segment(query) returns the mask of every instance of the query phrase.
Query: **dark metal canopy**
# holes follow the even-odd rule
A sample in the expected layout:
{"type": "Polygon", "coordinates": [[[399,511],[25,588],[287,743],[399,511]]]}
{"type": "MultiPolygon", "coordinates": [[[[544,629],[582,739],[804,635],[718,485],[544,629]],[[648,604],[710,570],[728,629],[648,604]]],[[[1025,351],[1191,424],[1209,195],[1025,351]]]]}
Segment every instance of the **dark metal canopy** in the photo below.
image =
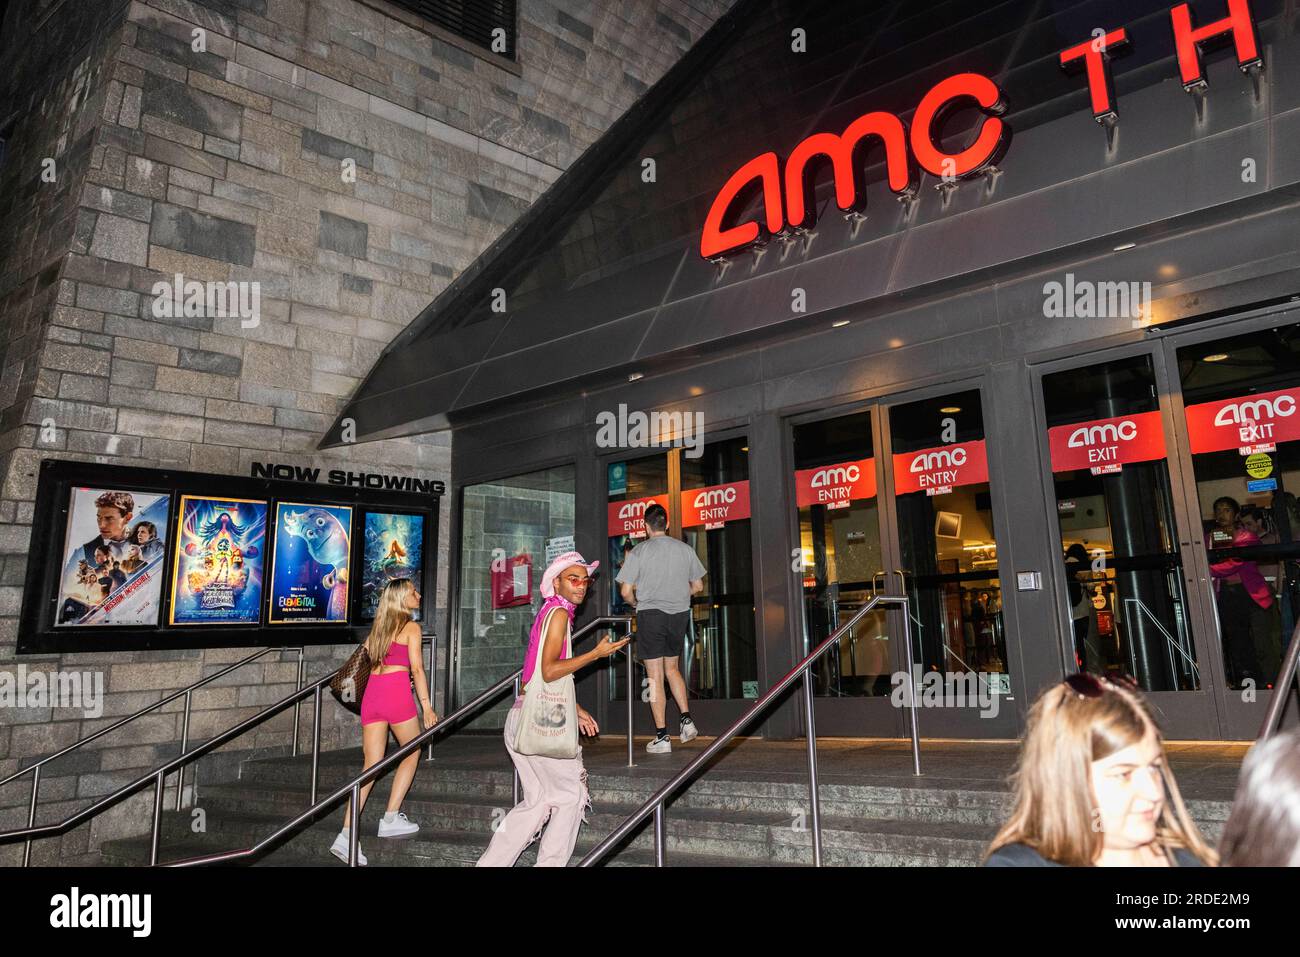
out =
{"type": "MultiPolygon", "coordinates": [[[[1169,24],[1169,0],[1018,0],[992,5],[976,0],[847,4],[837,0],[741,0],[388,346],[320,445],[340,445],[343,420],[353,420],[358,441],[437,431],[500,406],[555,392],[569,394],[729,349],[801,335],[813,324],[852,307],[855,316],[893,311],[906,302],[1041,269],[1054,253],[1109,249],[1115,234],[1168,230],[1171,219],[1248,197],[1213,183],[1169,182],[1169,165],[1146,160],[1188,145],[1188,120],[1145,94],[1182,97],[1169,24]],[[844,217],[832,203],[829,162],[814,167],[818,220],[810,235],[780,236],[760,249],[732,254],[725,269],[699,256],[700,230],[714,196],[736,168],[768,149],[782,157],[811,132],[840,132],[863,113],[883,109],[908,123],[922,95],[939,80],[966,70],[989,76],[1003,92],[1013,137],[1000,178],[965,182],[949,195],[922,176],[916,202],[901,205],[885,186],[881,151],[867,153],[865,222],[844,217]],[[1092,121],[1086,82],[1060,68],[1059,51],[1087,39],[1097,26],[1127,28],[1128,53],[1111,64],[1122,111],[1120,147],[1108,155],[1104,132],[1092,121]],[[804,290],[805,311],[792,308],[794,290],[804,290]]],[[[1214,132],[1250,123],[1249,105],[1224,102],[1198,136],[1207,142],[1185,162],[1211,164],[1214,132]]],[[[983,116],[972,107],[950,114],[939,142],[960,149],[983,116]]],[[[1280,21],[1281,0],[1253,0],[1264,43],[1280,21]]],[[[760,218],[761,197],[756,189],[739,197],[728,223],[760,218]]],[[[1230,69],[1230,49],[1206,54],[1206,61],[1230,69]]]]}

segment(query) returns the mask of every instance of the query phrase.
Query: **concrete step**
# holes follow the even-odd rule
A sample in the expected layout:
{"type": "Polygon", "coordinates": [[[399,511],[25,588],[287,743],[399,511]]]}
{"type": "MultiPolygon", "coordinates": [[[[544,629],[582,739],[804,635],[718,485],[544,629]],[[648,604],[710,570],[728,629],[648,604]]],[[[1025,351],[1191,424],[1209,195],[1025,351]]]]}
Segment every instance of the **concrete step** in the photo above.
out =
{"type": "MultiPolygon", "coordinates": [[[[823,773],[820,789],[824,863],[849,866],[974,866],[1008,812],[1010,795],[1004,776],[982,772],[959,778],[934,773],[918,778],[897,761],[871,773],[823,773]]],[[[808,783],[799,761],[775,745],[777,760],[758,765],[723,760],[692,782],[668,803],[666,818],[666,856],[671,866],[805,866],[812,862],[808,783]]],[[[488,844],[492,827],[512,806],[512,773],[499,741],[484,736],[436,750],[433,763],[423,760],[402,809],[422,828],[412,839],[380,840],[375,832],[387,798],[390,777],[379,780],[361,820],[362,847],[375,866],[461,866],[474,863],[488,844]]],[[[200,785],[196,804],[204,813],[205,832],[193,833],[193,809],[163,814],[163,861],[252,846],[308,807],[311,759],[306,756],[245,761],[238,782],[200,785]]],[[[579,835],[574,861],[607,836],[675,772],[672,765],[641,753],[638,767],[626,768],[610,742],[586,763],[593,809],[579,835]]],[[[259,860],[261,866],[341,866],[327,851],[342,820],[338,808],[259,860]]],[[[326,796],[353,779],[363,764],[359,748],[320,755],[318,796],[326,796]]],[[[613,866],[653,865],[653,835],[646,821],[605,860],[613,866]]],[[[1187,806],[1208,840],[1217,840],[1230,806],[1227,800],[1193,799],[1187,806]]],[[[104,863],[137,864],[148,860],[146,836],[105,843],[102,853],[104,863]]],[[[534,847],[525,852],[521,865],[535,860],[534,847]]],[[[690,757],[673,753],[679,767],[690,757]]]]}
{"type": "MultiPolygon", "coordinates": [[[[791,864],[809,859],[812,847],[806,810],[799,813],[705,809],[672,805],[666,817],[667,847],[671,850],[730,857],[737,860],[760,859],[791,864]]],[[[844,835],[844,850],[877,854],[889,849],[906,858],[974,860],[996,830],[995,826],[921,820],[896,820],[829,814],[823,809],[823,843],[828,845],[831,835],[844,835]],[[877,841],[863,836],[875,832],[877,841]]],[[[247,835],[250,844],[308,807],[308,789],[289,786],[255,787],[242,784],[205,787],[199,799],[210,831],[248,813],[263,815],[276,823],[265,831],[247,835]]],[[[481,796],[443,795],[429,798],[409,794],[402,808],[421,828],[472,835],[485,847],[494,822],[509,810],[508,787],[503,801],[481,796]]],[[[641,802],[598,800],[594,796],[584,833],[600,837],[613,831],[641,802]]],[[[363,814],[363,834],[374,834],[383,805],[371,804],[363,814]]],[[[630,847],[653,850],[653,836],[645,825],[629,843],[630,847]]],[[[190,828],[190,814],[184,813],[176,820],[177,833],[182,837],[190,828]]],[[[329,818],[341,824],[341,812],[335,811],[329,818]]]]}
{"type": "MultiPolygon", "coordinates": [[[[481,832],[422,828],[419,833],[407,839],[379,839],[365,818],[360,843],[370,866],[472,866],[488,844],[481,832]]],[[[166,863],[202,855],[248,847],[283,824],[285,817],[249,812],[210,817],[208,830],[198,835],[189,830],[189,818],[170,812],[164,815],[163,835],[160,845],[160,860],[166,863]]],[[[258,859],[254,866],[344,866],[327,850],[338,833],[337,821],[318,822],[258,859]]],[[[145,836],[109,841],[101,847],[101,864],[108,866],[138,866],[148,861],[149,841],[145,836]]],[[[668,843],[668,865],[685,867],[764,866],[773,863],[765,858],[741,859],[689,851],[668,843]]],[[[653,847],[619,849],[607,860],[611,866],[653,866],[653,847]]],[[[585,827],[571,863],[575,863],[604,836],[585,827]]],[[[523,852],[517,866],[530,866],[536,860],[536,844],[523,852]]],[[[807,861],[791,861],[792,867],[811,863],[807,861]]]]}
{"type": "MultiPolygon", "coordinates": [[[[990,789],[928,779],[925,787],[821,781],[819,792],[823,817],[868,817],[996,827],[1005,817],[1009,795],[1005,789],[990,789]]],[[[788,823],[801,813],[808,814],[809,794],[807,781],[794,774],[790,780],[767,780],[750,777],[726,777],[715,771],[696,780],[671,801],[671,808],[782,815],[788,823]]],[[[422,761],[408,799],[434,800],[476,797],[507,809],[512,803],[512,775],[506,766],[491,771],[439,759],[431,763],[422,761]]],[[[629,812],[646,800],[669,778],[669,772],[655,773],[637,768],[635,774],[589,771],[588,785],[594,804],[625,806],[629,812]]],[[[241,783],[306,789],[310,781],[310,758],[247,762],[242,769],[241,783]]],[[[353,752],[353,760],[332,756],[321,761],[318,793],[324,795],[353,779],[361,767],[361,753],[353,752]]],[[[379,781],[380,794],[386,793],[386,781],[379,781]]]]}

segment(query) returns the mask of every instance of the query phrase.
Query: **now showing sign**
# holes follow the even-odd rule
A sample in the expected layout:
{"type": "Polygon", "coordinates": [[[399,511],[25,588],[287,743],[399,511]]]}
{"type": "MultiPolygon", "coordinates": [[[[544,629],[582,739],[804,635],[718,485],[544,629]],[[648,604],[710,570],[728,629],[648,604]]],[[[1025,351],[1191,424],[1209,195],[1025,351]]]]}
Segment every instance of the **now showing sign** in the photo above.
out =
{"type": "Polygon", "coordinates": [[[988,482],[986,445],[984,439],[912,452],[893,454],[895,492],[899,495],[923,491],[930,495],[945,494],[958,486],[988,482]]]}
{"type": "Polygon", "coordinates": [[[1159,412],[1152,411],[1138,414],[1089,421],[1053,427],[1048,432],[1052,470],[1058,472],[1087,468],[1094,474],[1108,474],[1121,471],[1124,464],[1163,459],[1166,455],[1163,430],[1159,412]]]}

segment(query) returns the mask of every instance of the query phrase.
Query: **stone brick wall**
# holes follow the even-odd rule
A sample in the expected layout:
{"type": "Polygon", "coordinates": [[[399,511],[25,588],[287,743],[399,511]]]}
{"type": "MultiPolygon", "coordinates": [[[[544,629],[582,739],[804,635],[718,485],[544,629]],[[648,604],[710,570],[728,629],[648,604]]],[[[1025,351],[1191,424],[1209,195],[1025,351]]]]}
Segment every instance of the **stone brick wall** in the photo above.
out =
{"type": "MultiPolygon", "coordinates": [[[[315,443],[384,347],[724,12],[730,0],[668,0],[623,4],[521,0],[517,63],[503,63],[379,0],[18,0],[8,11],[0,44],[0,133],[8,142],[0,183],[0,670],[12,670],[23,581],[29,540],[39,460],[56,457],[246,475],[253,461],[270,460],[448,478],[451,438],[442,434],[318,452],[315,443]],[[187,280],[258,283],[261,309],[255,325],[237,315],[157,315],[153,287],[179,273],[187,280]],[[40,178],[45,157],[55,160],[53,183],[40,178]]],[[[0,778],[248,653],[245,648],[24,658],[29,668],[104,671],[105,716],[91,721],[78,712],[5,709],[0,716],[0,778]]],[[[46,769],[39,821],[56,820],[177,753],[180,709],[170,707],[46,769]]],[[[292,689],[296,665],[268,659],[218,681],[196,696],[193,739],[227,727],[292,689]]],[[[139,798],[65,838],[37,845],[36,861],[74,861],[107,838],[141,827],[148,801],[139,798]]],[[[293,722],[284,715],[199,770],[199,783],[230,773],[240,757],[289,746],[293,722]]],[[[0,787],[0,830],[24,824],[29,779],[0,787]]],[[[324,718],[328,748],[357,744],[357,721],[331,705],[324,718]]],[[[326,672],[344,648],[308,649],[308,676],[326,672]]],[[[447,544],[440,541],[438,607],[446,609],[447,544]]],[[[0,865],[16,860],[18,848],[0,848],[0,865]]],[[[434,620],[445,635],[445,610],[434,620]]]]}

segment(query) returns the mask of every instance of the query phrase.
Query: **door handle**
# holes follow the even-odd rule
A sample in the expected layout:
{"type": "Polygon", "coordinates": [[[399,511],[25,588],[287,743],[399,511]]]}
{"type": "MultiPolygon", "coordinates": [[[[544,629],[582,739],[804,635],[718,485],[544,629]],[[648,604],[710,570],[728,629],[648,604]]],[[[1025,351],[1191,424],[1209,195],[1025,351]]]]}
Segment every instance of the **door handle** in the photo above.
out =
{"type": "Polygon", "coordinates": [[[883,580],[886,588],[887,586],[887,575],[885,571],[879,570],[873,574],[871,581],[871,589],[874,598],[878,593],[877,588],[877,580],[883,580]]]}
{"type": "Polygon", "coordinates": [[[902,589],[901,594],[906,597],[907,592],[906,573],[901,569],[895,569],[893,573],[900,577],[901,589],[902,589]]]}

